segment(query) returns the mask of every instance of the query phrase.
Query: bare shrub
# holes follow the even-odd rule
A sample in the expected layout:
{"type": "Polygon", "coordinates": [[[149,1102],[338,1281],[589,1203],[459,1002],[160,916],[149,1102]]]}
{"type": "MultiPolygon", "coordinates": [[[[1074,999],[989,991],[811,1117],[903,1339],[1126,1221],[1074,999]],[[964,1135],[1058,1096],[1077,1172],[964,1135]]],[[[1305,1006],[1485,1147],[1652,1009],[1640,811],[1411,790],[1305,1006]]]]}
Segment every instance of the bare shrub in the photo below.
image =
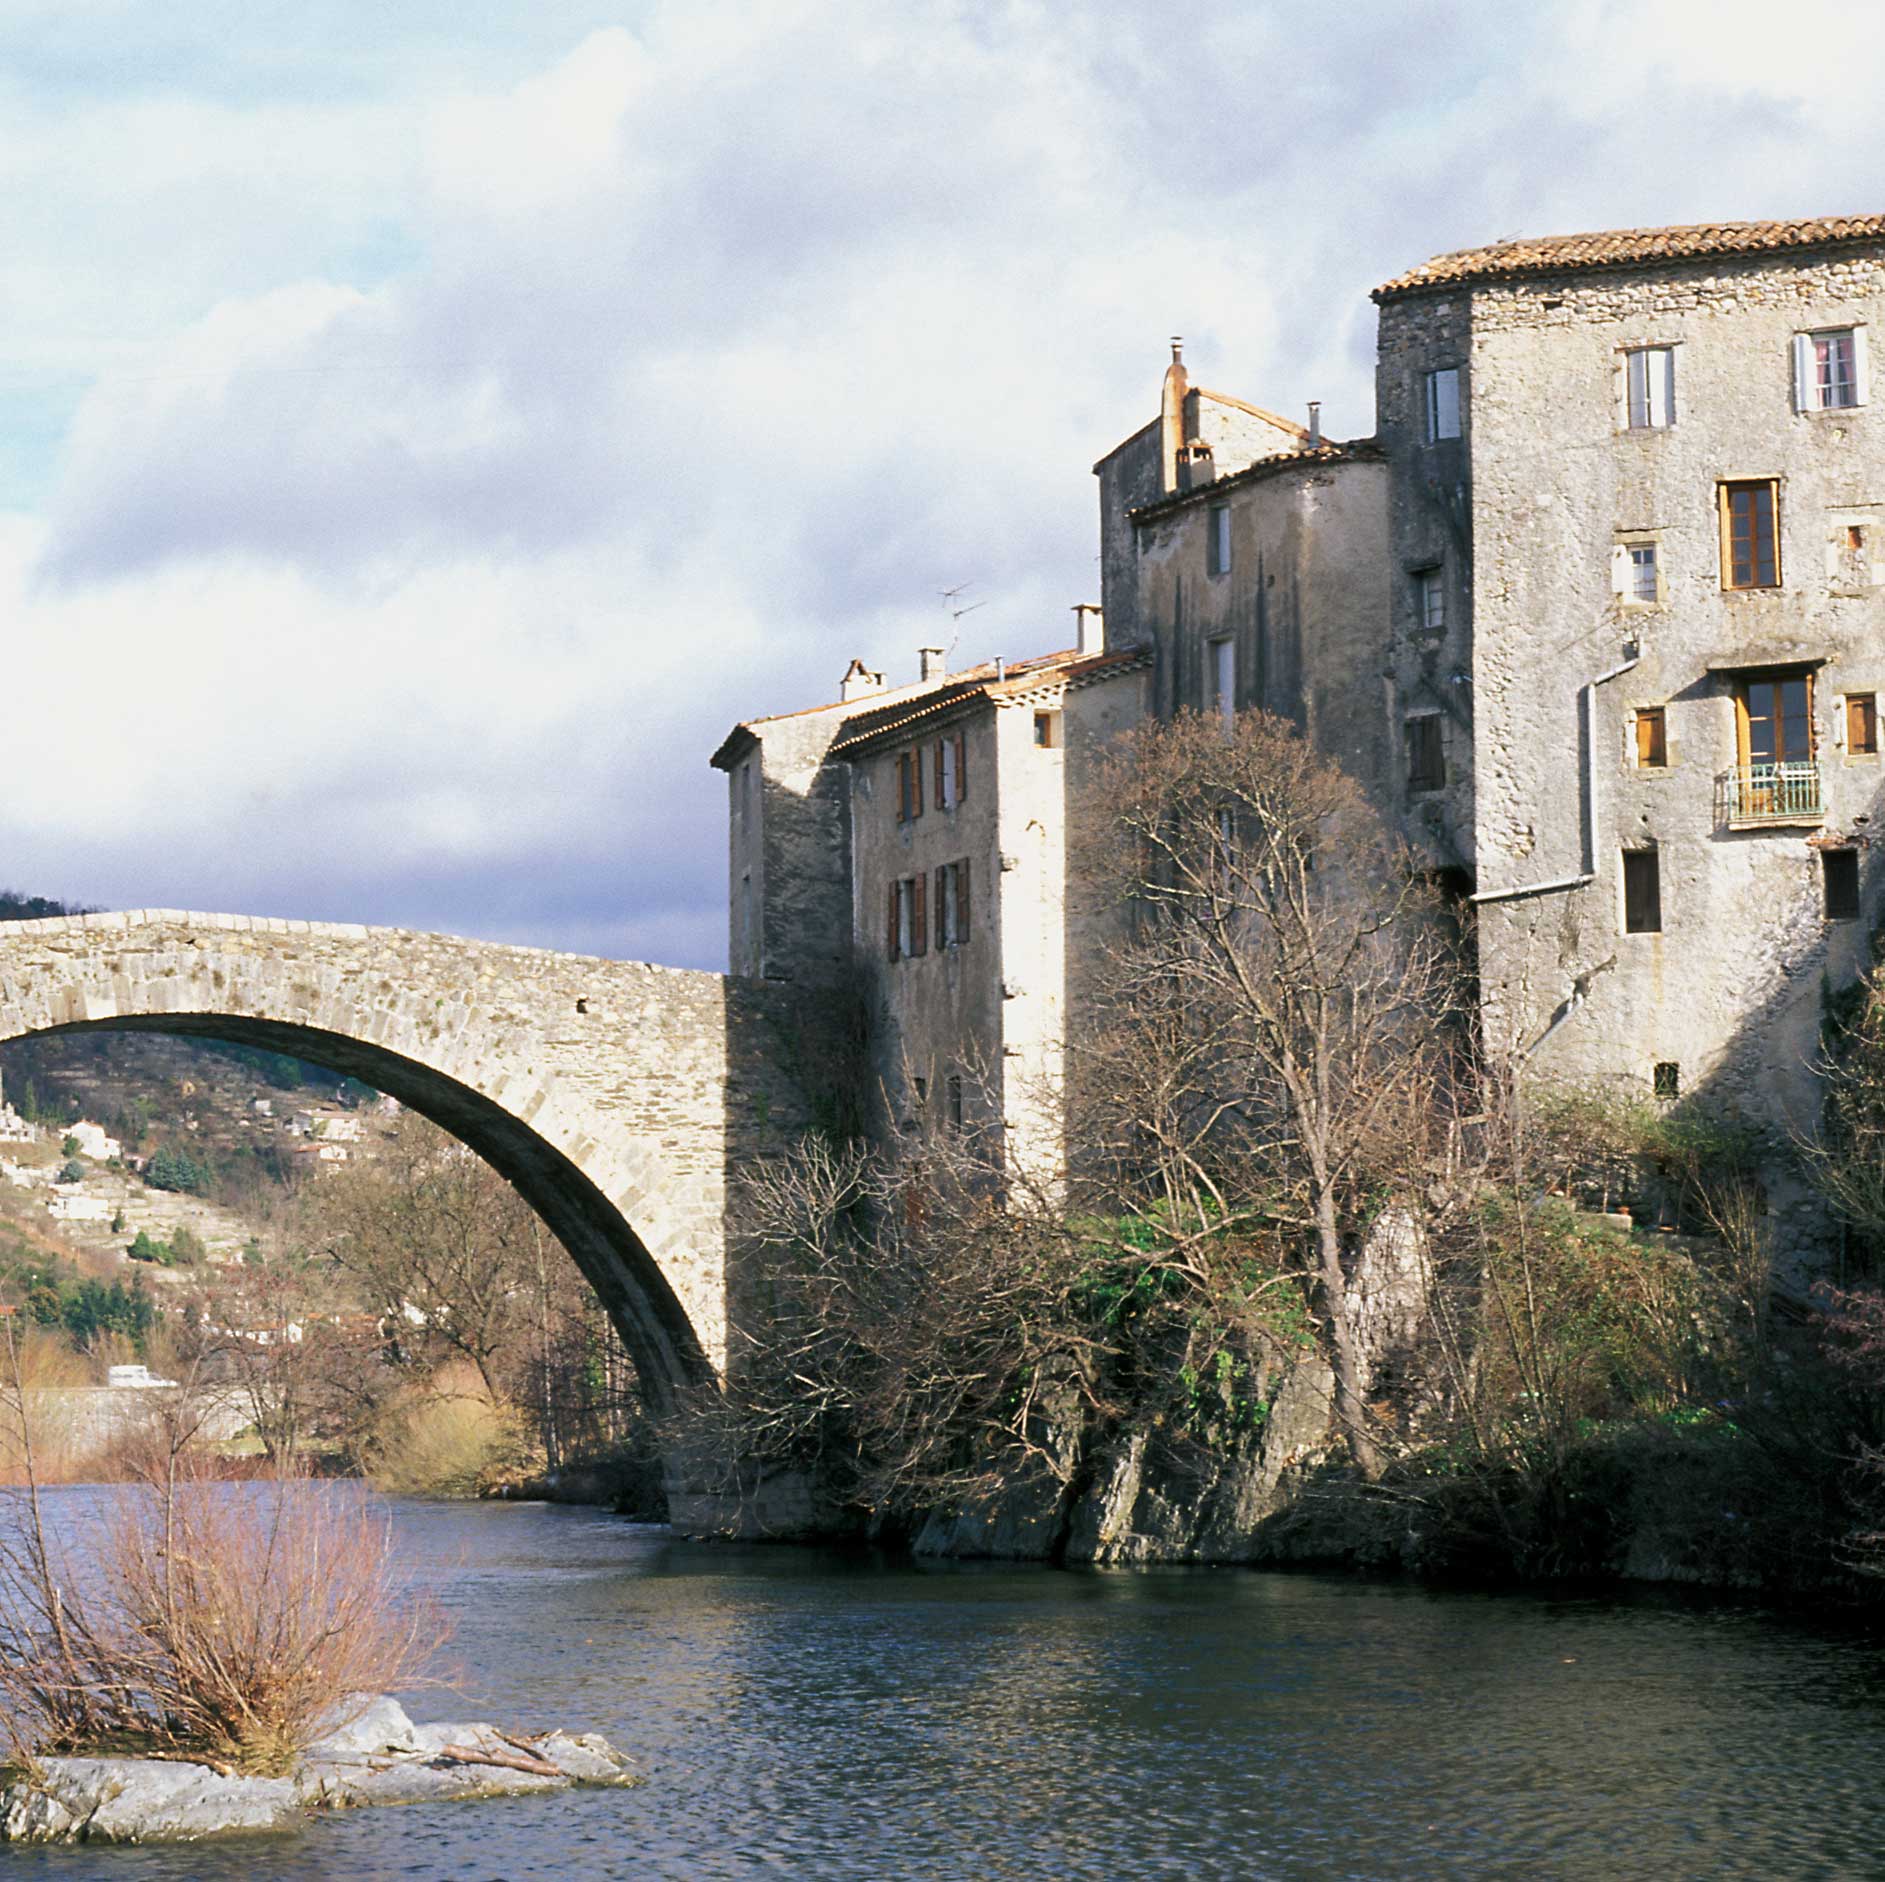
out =
{"type": "Polygon", "coordinates": [[[246,1772],[279,1773],[350,1698],[419,1683],[446,1630],[437,1607],[412,1595],[394,1568],[389,1524],[352,1487],[317,1484],[289,1468],[260,1483],[233,1485],[216,1480],[212,1461],[192,1450],[192,1412],[187,1398],[175,1404],[145,1451],[135,1480],[114,1495],[109,1509],[60,1542],[53,1534],[34,1479],[31,1410],[18,1419],[29,1479],[0,1535],[0,1722],[16,1754],[118,1748],[164,1749],[214,1759],[246,1772]]]}
{"type": "Polygon", "coordinates": [[[363,1461],[370,1482],[383,1493],[425,1496],[470,1496],[493,1477],[517,1466],[524,1445],[515,1410],[493,1397],[479,1373],[466,1362],[447,1362],[430,1376],[407,1383],[382,1410],[365,1442],[363,1461]]]}

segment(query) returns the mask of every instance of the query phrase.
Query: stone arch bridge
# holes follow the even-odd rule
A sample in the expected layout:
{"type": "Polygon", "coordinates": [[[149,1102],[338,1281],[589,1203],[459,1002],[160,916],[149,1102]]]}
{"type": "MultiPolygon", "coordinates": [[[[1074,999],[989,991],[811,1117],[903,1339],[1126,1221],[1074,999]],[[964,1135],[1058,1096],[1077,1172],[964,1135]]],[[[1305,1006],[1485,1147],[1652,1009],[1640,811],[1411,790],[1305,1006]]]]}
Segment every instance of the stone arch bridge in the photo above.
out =
{"type": "Polygon", "coordinates": [[[565,1244],[619,1327],[656,1410],[723,1369],[738,1285],[729,1260],[730,1177],[743,1161],[775,1150],[806,1121],[805,1099],[791,1068],[804,1057],[809,1007],[792,989],[712,974],[364,926],[155,910],[0,923],[0,1039],[104,1029],[158,1031],[218,1039],[296,1055],[357,1077],[438,1122],[507,1176],[565,1244]]]}

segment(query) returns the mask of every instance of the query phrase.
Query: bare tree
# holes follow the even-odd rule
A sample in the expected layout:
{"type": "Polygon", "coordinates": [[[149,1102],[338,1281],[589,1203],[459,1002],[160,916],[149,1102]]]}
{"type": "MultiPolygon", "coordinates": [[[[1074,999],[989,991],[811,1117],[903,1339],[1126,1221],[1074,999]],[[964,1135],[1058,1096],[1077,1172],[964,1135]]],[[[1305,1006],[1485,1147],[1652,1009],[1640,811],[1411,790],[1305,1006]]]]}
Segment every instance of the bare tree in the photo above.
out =
{"type": "Polygon", "coordinates": [[[1208,1289],[1220,1285],[1209,1264],[1244,1259],[1252,1242],[1273,1251],[1265,1285],[1300,1276],[1332,1369],[1337,1413],[1363,1472],[1379,1475],[1382,1449],[1364,1399],[1361,1360],[1345,1306],[1345,1254],[1387,1200],[1421,1178],[1444,1125],[1463,1038],[1454,942],[1435,892],[1350,779],[1283,720],[1249,711],[1230,724],[1189,716],[1140,728],[1109,770],[1085,867],[1105,875],[1133,914],[1132,935],[1116,949],[1094,1026],[1074,1051],[1075,1187],[1096,1195],[1208,1289]]]}

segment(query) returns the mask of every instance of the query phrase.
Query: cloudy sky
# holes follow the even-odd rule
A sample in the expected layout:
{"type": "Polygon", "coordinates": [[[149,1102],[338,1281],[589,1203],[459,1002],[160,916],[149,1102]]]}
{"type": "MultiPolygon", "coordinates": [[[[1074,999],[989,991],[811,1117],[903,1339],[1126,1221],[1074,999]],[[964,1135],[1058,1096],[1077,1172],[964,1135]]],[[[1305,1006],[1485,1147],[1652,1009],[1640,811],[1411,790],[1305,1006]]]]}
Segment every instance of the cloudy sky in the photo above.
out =
{"type": "Polygon", "coordinates": [[[1768,5],[1594,0],[1145,5],[678,0],[0,0],[0,167],[9,215],[0,282],[0,885],[106,906],[180,906],[385,922],[705,967],[724,964],[723,793],[705,758],[734,720],[824,699],[853,653],[911,678],[918,644],[960,632],[959,661],[1065,645],[1072,603],[1097,598],[1092,459],[1151,415],[1171,332],[1204,382],[1294,414],[1316,396],[1337,436],[1371,429],[1369,286],[1433,252],[1526,232],[1885,208],[1884,54],[1846,8],[1795,0],[1781,41],[1768,5]],[[942,591],[968,581],[980,608],[950,628],[942,591]]]}

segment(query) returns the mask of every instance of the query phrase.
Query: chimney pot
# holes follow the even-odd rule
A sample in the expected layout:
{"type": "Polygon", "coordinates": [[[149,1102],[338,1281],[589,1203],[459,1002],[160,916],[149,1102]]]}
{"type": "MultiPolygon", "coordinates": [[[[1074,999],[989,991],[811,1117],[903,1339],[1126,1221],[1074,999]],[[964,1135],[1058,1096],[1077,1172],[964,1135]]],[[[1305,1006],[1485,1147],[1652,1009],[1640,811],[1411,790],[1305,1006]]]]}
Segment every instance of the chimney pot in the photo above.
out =
{"type": "Polygon", "coordinates": [[[1313,448],[1320,447],[1322,441],[1321,418],[1321,400],[1310,400],[1308,404],[1309,421],[1308,428],[1308,443],[1313,448]]]}
{"type": "Polygon", "coordinates": [[[1092,657],[1105,651],[1104,618],[1102,608],[1097,604],[1074,604],[1077,627],[1077,651],[1084,657],[1092,657]]]}
{"type": "Polygon", "coordinates": [[[943,678],[946,672],[945,661],[945,650],[939,647],[927,646],[919,649],[920,677],[923,682],[931,682],[943,678]]]}

